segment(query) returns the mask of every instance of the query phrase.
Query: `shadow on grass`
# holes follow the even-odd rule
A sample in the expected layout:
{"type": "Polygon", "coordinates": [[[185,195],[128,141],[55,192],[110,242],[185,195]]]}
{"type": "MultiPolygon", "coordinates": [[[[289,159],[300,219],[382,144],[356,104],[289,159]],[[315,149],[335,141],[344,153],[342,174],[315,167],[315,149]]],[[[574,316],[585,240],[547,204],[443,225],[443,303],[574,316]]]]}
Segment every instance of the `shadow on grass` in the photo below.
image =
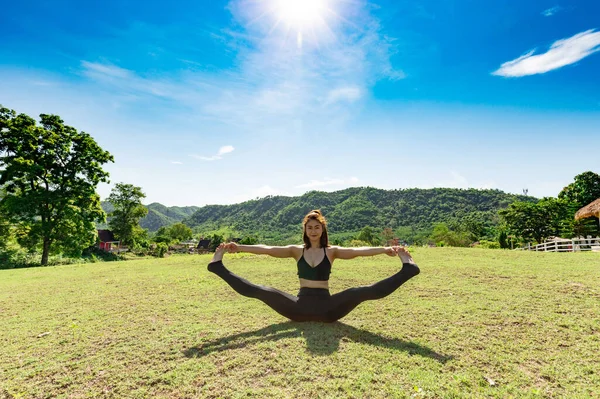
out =
{"type": "Polygon", "coordinates": [[[441,363],[445,363],[453,357],[440,354],[422,345],[396,338],[389,338],[339,322],[331,323],[302,323],[289,321],[269,326],[258,330],[238,334],[206,342],[196,347],[189,348],[184,351],[184,355],[190,358],[201,357],[211,353],[247,347],[258,342],[271,341],[277,341],[282,339],[302,337],[306,340],[308,352],[318,355],[328,355],[337,351],[341,341],[350,341],[407,352],[411,355],[415,355],[432,358],[441,363]]]}

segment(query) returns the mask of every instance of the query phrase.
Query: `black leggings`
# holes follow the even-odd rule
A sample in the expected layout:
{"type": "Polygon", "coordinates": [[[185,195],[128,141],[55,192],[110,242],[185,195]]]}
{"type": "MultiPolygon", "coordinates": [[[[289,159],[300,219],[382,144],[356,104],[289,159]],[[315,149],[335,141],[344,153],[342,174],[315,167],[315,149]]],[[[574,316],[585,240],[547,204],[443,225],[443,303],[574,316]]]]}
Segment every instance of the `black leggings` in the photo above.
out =
{"type": "Polygon", "coordinates": [[[247,280],[238,276],[226,269],[221,260],[208,264],[208,270],[219,276],[232,287],[235,291],[244,296],[259,299],[281,315],[294,321],[306,321],[333,322],[345,316],[362,302],[369,300],[380,299],[390,294],[411,278],[419,274],[420,270],[415,264],[404,263],[401,271],[383,280],[369,286],[351,288],[330,296],[329,289],[313,288],[301,288],[297,297],[270,287],[252,284],[247,280]]]}

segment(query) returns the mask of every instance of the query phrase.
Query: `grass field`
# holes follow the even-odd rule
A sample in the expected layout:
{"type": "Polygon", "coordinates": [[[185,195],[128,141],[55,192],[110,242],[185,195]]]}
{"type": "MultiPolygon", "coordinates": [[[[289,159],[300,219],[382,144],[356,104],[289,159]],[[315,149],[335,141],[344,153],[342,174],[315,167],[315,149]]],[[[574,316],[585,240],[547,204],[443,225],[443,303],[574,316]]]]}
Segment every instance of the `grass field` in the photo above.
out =
{"type": "MultiPolygon", "coordinates": [[[[206,269],[209,255],[183,256],[160,259],[0,271],[0,398],[147,398],[266,398],[600,398],[600,253],[540,253],[474,249],[416,248],[412,251],[422,273],[385,299],[364,303],[337,324],[288,322],[259,301],[241,297],[206,269]]],[[[298,286],[293,261],[246,255],[226,255],[225,264],[233,271],[253,281],[296,293],[298,286]]],[[[331,292],[380,280],[400,269],[399,259],[382,256],[335,262],[331,282],[331,292]]]]}

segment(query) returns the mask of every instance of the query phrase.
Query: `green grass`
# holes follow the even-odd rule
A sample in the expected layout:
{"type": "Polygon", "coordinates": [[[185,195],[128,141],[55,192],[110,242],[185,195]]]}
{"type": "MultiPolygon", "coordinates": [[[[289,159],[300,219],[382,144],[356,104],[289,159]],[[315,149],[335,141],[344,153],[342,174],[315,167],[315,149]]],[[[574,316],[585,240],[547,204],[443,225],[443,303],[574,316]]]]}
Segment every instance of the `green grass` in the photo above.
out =
{"type": "MultiPolygon", "coordinates": [[[[268,398],[600,398],[600,253],[541,253],[475,249],[417,248],[412,251],[423,272],[386,299],[364,303],[339,322],[331,324],[289,322],[258,301],[239,296],[222,281],[205,270],[209,255],[0,271],[0,398],[83,398],[92,397],[115,398],[238,398],[245,397],[268,398]]],[[[293,260],[234,255],[224,262],[235,272],[251,280],[295,293],[298,287],[293,260]]],[[[331,280],[332,292],[377,281],[399,270],[398,259],[380,256],[335,262],[331,280]]]]}

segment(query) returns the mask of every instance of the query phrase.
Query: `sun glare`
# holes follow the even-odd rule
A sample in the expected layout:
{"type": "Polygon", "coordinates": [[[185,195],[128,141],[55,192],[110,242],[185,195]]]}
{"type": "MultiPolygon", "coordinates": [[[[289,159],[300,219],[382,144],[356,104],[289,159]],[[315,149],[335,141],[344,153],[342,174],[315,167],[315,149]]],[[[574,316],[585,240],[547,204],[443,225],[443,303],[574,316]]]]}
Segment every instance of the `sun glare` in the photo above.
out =
{"type": "Polygon", "coordinates": [[[328,8],[328,0],[274,0],[275,13],[281,20],[290,26],[300,29],[304,27],[309,27],[323,21],[328,8]]]}
{"type": "Polygon", "coordinates": [[[317,42],[325,35],[329,35],[330,31],[329,20],[337,15],[332,8],[334,0],[267,0],[267,9],[264,15],[270,15],[273,19],[273,24],[271,31],[278,29],[284,30],[287,36],[289,33],[296,34],[297,44],[301,49],[305,36],[310,37],[317,42]]]}

